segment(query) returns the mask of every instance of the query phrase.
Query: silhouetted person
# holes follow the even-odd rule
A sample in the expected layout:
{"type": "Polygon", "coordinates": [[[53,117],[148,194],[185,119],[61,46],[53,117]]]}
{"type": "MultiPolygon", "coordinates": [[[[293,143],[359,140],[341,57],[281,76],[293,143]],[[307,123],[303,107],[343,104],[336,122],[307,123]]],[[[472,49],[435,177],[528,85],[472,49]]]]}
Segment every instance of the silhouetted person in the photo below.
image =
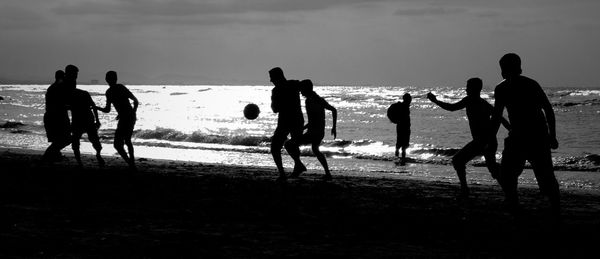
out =
{"type": "Polygon", "coordinates": [[[279,173],[278,181],[283,181],[287,178],[282,164],[281,149],[286,141],[288,133],[291,136],[291,142],[286,143],[285,148],[295,162],[293,173],[298,174],[307,170],[300,160],[298,144],[303,132],[304,119],[301,109],[299,89],[299,82],[296,80],[287,80],[285,77],[281,68],[275,67],[269,71],[270,79],[274,86],[271,97],[271,107],[274,113],[278,113],[278,118],[277,125],[271,143],[271,152],[279,173]]]}
{"type": "Polygon", "coordinates": [[[102,148],[98,134],[98,130],[100,126],[100,123],[97,110],[95,108],[96,106],[90,95],[87,91],[76,88],[76,84],[71,84],[72,88],[70,104],[72,121],[72,147],[74,154],[79,166],[83,165],[81,160],[80,151],[80,139],[83,133],[87,133],[88,138],[96,152],[96,157],[100,167],[104,167],[104,161],[102,158],[100,153],[102,148]]]}
{"type": "Polygon", "coordinates": [[[410,133],[411,133],[410,129],[411,125],[410,118],[410,105],[412,98],[408,92],[403,95],[403,100],[393,104],[390,107],[390,111],[388,111],[388,116],[396,126],[397,140],[395,148],[395,155],[397,158],[400,154],[399,150],[402,149],[402,154],[400,162],[401,165],[405,165],[406,161],[406,150],[409,145],[410,133]]]}
{"type": "MultiPolygon", "coordinates": [[[[496,162],[495,155],[497,148],[497,141],[495,137],[490,137],[492,126],[491,117],[493,110],[493,106],[479,96],[482,89],[482,81],[478,78],[472,78],[467,81],[466,90],[467,96],[456,103],[447,103],[437,100],[436,96],[430,92],[427,95],[428,99],[442,108],[449,111],[456,111],[466,108],[466,112],[473,140],[464,146],[458,153],[453,156],[452,161],[454,167],[457,173],[461,186],[461,194],[468,197],[469,191],[466,179],[466,164],[475,157],[483,154],[489,171],[494,179],[498,179],[499,171],[498,165],[496,162]]],[[[504,126],[509,129],[508,121],[502,118],[504,126]]]]}
{"type": "MultiPolygon", "coordinates": [[[[61,151],[63,148],[70,144],[71,138],[70,120],[68,114],[67,102],[69,95],[69,90],[67,86],[64,82],[65,78],[65,72],[59,70],[55,72],[55,82],[49,86],[45,95],[45,103],[46,109],[43,120],[48,140],[51,143],[46,150],[41,161],[48,162],[56,161],[62,158],[61,151]]],[[[70,77],[72,77],[72,69],[70,64],[67,68],[70,77]]]]}
{"type": "Polygon", "coordinates": [[[128,164],[130,168],[135,169],[135,164],[134,149],[131,140],[136,120],[136,112],[139,104],[137,98],[123,85],[117,83],[117,73],[114,71],[108,71],[105,78],[110,88],[106,92],[106,104],[104,108],[97,107],[97,109],[105,113],[111,112],[111,104],[114,106],[118,114],[117,118],[118,122],[114,138],[114,147],[121,156],[128,164]],[[124,150],[124,145],[126,145],[128,149],[128,153],[124,150]],[[130,102],[130,98],[133,102],[133,108],[130,102]]]}
{"type": "MultiPolygon", "coordinates": [[[[313,152],[323,167],[325,172],[323,179],[327,181],[332,179],[326,159],[323,153],[320,152],[319,147],[325,135],[325,109],[332,111],[333,123],[331,133],[336,139],[337,110],[321,97],[313,90],[313,83],[309,80],[304,80],[300,82],[300,90],[302,95],[306,98],[305,103],[305,107],[308,119],[308,123],[304,127],[308,131],[302,135],[299,144],[311,144],[313,152]]],[[[295,172],[290,176],[297,177],[301,172],[295,172]]],[[[295,140],[291,140],[287,143],[291,143],[295,140]]]]}
{"type": "Polygon", "coordinates": [[[522,76],[521,63],[520,57],[512,52],[503,56],[500,60],[501,73],[504,80],[495,88],[495,105],[493,115],[493,135],[497,133],[504,108],[506,108],[511,127],[508,136],[505,140],[501,163],[500,183],[505,193],[506,202],[510,209],[514,210],[519,208],[517,188],[519,176],[522,172],[526,160],[530,162],[541,192],[549,198],[553,210],[556,214],[560,214],[559,186],[554,174],[553,165],[551,155],[551,149],[559,148],[556,137],[554,112],[548,99],[541,87],[535,80],[522,76]]]}

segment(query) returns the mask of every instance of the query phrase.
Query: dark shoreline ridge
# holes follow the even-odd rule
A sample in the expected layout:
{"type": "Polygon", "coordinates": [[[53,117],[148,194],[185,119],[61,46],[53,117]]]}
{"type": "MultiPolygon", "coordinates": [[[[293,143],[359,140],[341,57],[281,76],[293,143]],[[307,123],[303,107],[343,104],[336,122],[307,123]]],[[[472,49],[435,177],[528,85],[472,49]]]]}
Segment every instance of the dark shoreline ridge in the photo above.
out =
{"type": "Polygon", "coordinates": [[[547,202],[536,188],[520,188],[523,216],[515,219],[502,209],[503,194],[498,186],[472,185],[472,197],[468,200],[457,200],[458,183],[335,176],[332,182],[320,182],[321,172],[311,173],[282,185],[275,183],[277,174],[274,168],[245,167],[161,160],[141,159],[137,173],[129,173],[124,162],[116,157],[107,157],[107,168],[97,169],[93,156],[83,155],[84,169],[77,168],[74,158],[52,165],[35,166],[41,156],[39,151],[0,149],[0,201],[1,206],[0,257],[173,257],[185,255],[219,257],[274,257],[289,256],[382,257],[391,256],[414,257],[582,257],[597,253],[597,245],[600,240],[600,193],[562,189],[563,218],[559,223],[549,216],[547,202]]]}

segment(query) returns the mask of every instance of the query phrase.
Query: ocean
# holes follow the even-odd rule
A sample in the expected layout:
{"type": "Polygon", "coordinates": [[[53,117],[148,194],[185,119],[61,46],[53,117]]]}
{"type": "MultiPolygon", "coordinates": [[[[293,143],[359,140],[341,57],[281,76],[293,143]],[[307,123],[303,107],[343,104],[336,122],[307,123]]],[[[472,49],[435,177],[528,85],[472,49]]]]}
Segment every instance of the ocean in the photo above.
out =
{"type": "MultiPolygon", "coordinates": [[[[431,103],[425,96],[430,91],[446,102],[457,102],[466,95],[464,87],[339,86],[315,86],[315,91],[338,110],[337,140],[330,135],[331,113],[327,112],[326,136],[321,148],[327,156],[333,174],[390,177],[412,177],[432,180],[457,181],[454,170],[450,164],[451,156],[472,139],[465,111],[448,112],[431,103]],[[386,109],[406,92],[413,96],[411,107],[411,136],[407,156],[412,159],[405,167],[394,164],[395,126],[386,117],[386,109]]],[[[167,159],[250,166],[275,167],[269,152],[270,138],[276,126],[276,115],[270,109],[270,97],[272,86],[214,85],[126,85],[140,101],[133,140],[137,157],[167,159]],[[262,111],[257,119],[250,120],[243,118],[242,109],[249,103],[256,103],[262,111]]],[[[556,114],[559,148],[553,152],[553,160],[562,187],[600,190],[600,90],[591,88],[544,88],[556,114]]],[[[0,85],[0,124],[0,147],[43,150],[48,146],[42,121],[44,110],[44,95],[48,85],[6,85],[0,85]]],[[[117,155],[111,143],[116,125],[116,113],[113,108],[110,114],[100,113],[102,125],[100,134],[103,145],[103,155],[117,155]]],[[[494,184],[481,158],[475,158],[467,169],[470,183],[494,184]]],[[[98,106],[104,106],[107,85],[79,85],[78,88],[89,91],[98,106]]],[[[301,152],[310,172],[322,173],[322,168],[312,154],[308,145],[301,152]]],[[[503,139],[508,132],[502,127],[498,135],[499,148],[497,154],[498,162],[501,157],[503,139]]],[[[530,169],[520,178],[523,184],[536,184],[530,169]]],[[[493,104],[493,88],[483,88],[482,97],[493,104]]],[[[82,153],[94,153],[84,134],[82,153]]],[[[284,153],[284,165],[291,171],[292,160],[284,153]]],[[[87,166],[97,166],[91,161],[87,161],[87,166]]],[[[63,151],[69,153],[70,147],[63,151]]]]}

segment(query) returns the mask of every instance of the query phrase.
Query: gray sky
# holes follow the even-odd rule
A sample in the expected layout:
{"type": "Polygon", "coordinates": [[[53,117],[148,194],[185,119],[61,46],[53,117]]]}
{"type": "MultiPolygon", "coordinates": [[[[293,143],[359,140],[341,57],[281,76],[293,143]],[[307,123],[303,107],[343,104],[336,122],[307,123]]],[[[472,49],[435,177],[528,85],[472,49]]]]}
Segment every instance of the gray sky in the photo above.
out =
{"type": "Polygon", "coordinates": [[[524,74],[532,77],[545,86],[573,86],[600,87],[600,80],[597,75],[600,67],[600,0],[401,0],[397,1],[373,0],[47,0],[3,0],[0,4],[1,55],[0,64],[0,78],[43,80],[51,81],[54,71],[72,62],[80,68],[80,83],[95,79],[102,81],[107,70],[117,70],[122,81],[132,83],[183,83],[269,84],[267,71],[274,66],[282,67],[288,78],[301,79],[310,78],[317,84],[447,86],[462,86],[469,77],[482,77],[486,86],[493,86],[501,79],[497,60],[506,52],[516,52],[522,57],[524,74]]]}

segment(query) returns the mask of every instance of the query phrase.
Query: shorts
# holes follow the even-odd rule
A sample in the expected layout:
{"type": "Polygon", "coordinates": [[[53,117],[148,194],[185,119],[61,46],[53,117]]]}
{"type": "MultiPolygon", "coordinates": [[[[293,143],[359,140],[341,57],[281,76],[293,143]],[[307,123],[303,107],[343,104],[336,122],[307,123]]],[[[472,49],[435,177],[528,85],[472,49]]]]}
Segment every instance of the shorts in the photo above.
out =
{"type": "Polygon", "coordinates": [[[310,129],[300,137],[299,145],[306,145],[310,144],[315,145],[320,145],[320,144],[324,138],[324,131],[320,131],[316,130],[312,131],[310,129]]]}
{"type": "Polygon", "coordinates": [[[405,125],[401,126],[398,124],[396,125],[397,139],[396,146],[405,148],[409,146],[409,141],[411,132],[410,127],[406,127],[405,125]]]}
{"type": "MultiPolygon", "coordinates": [[[[501,165],[502,173],[511,177],[518,177],[524,169],[525,161],[529,161],[534,171],[542,172],[542,178],[544,178],[546,173],[550,175],[547,177],[554,177],[551,151],[547,143],[539,142],[535,141],[531,142],[518,141],[510,137],[507,137],[504,142],[504,149],[502,153],[501,165]]],[[[535,177],[538,177],[537,172],[535,177]]]]}
{"type": "Polygon", "coordinates": [[[128,118],[126,117],[120,117],[117,126],[115,133],[115,139],[119,139],[120,140],[125,139],[129,139],[132,137],[134,128],[136,121],[136,117],[132,116],[128,118]]]}
{"type": "Polygon", "coordinates": [[[72,145],[77,146],[78,148],[83,133],[87,133],[88,139],[92,144],[95,150],[101,150],[102,148],[99,137],[98,132],[95,125],[93,123],[85,126],[73,126],[72,141],[72,145]]]}
{"type": "Polygon", "coordinates": [[[277,145],[282,145],[287,140],[287,136],[291,134],[291,139],[295,142],[299,143],[299,141],[302,137],[303,131],[303,119],[289,120],[282,120],[280,117],[278,120],[278,124],[273,135],[272,139],[272,143],[274,143],[277,145]]]}
{"type": "Polygon", "coordinates": [[[460,150],[453,156],[453,162],[459,164],[465,164],[474,158],[478,156],[484,156],[486,160],[495,161],[495,153],[497,149],[497,141],[494,139],[487,141],[480,139],[475,139],[468,143],[460,150]]]}
{"type": "Polygon", "coordinates": [[[71,128],[70,121],[66,112],[64,114],[60,113],[59,114],[51,113],[45,113],[43,119],[44,123],[44,127],[46,131],[46,135],[48,139],[48,142],[69,142],[71,139],[71,128]]]}

